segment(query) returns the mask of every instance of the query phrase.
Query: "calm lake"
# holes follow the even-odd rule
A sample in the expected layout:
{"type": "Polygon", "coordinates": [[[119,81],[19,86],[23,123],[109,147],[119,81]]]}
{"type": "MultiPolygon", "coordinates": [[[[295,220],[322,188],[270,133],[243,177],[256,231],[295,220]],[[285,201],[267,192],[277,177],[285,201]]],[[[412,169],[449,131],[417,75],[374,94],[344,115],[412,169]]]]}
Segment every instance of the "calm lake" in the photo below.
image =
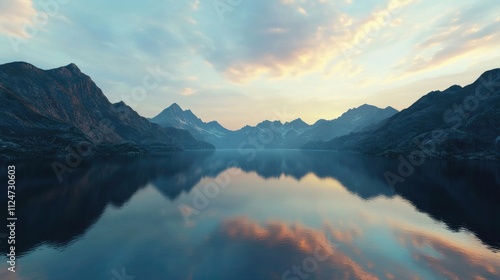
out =
{"type": "MultiPolygon", "coordinates": [[[[403,181],[391,187],[383,176],[386,170],[398,174],[399,160],[323,151],[264,151],[242,154],[237,151],[216,151],[212,152],[180,152],[165,156],[133,159],[124,158],[84,162],[70,173],[65,173],[60,183],[49,162],[23,161],[16,162],[16,273],[8,271],[5,256],[0,270],[0,279],[73,280],[104,279],[108,280],[209,279],[460,279],[500,279],[500,163],[486,161],[428,160],[403,181]]],[[[8,252],[5,226],[2,226],[1,251],[4,257],[8,252]]],[[[2,163],[0,180],[4,186],[7,181],[7,163],[2,163]]],[[[6,193],[1,193],[0,202],[7,208],[6,193]]],[[[3,210],[0,219],[7,221],[3,210]]]]}

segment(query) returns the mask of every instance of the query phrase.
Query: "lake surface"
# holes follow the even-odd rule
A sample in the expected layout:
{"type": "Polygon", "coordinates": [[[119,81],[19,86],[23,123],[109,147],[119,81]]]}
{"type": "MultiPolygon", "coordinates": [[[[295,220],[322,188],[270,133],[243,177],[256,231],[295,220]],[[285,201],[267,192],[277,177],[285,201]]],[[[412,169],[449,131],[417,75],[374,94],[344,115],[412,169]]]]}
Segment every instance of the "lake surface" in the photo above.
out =
{"type": "MultiPolygon", "coordinates": [[[[9,272],[4,261],[1,267],[0,279],[73,279],[139,280],[146,279],[397,279],[500,279],[500,165],[496,162],[428,160],[403,181],[391,187],[383,176],[386,171],[398,173],[399,160],[323,151],[265,151],[243,154],[233,151],[183,152],[153,158],[96,160],[81,164],[59,182],[49,162],[21,161],[15,163],[17,180],[16,273],[9,272]]],[[[0,178],[5,184],[7,166],[4,162],[0,178]]],[[[4,257],[8,249],[4,238],[0,246],[4,257]]],[[[0,194],[0,201],[6,206],[6,194],[0,194]]]]}

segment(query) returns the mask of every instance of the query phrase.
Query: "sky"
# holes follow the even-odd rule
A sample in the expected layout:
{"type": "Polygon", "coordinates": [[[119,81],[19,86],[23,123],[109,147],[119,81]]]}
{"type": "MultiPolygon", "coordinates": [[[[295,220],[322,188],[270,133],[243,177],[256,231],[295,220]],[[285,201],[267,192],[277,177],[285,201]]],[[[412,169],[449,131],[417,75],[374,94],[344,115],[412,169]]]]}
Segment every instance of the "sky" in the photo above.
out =
{"type": "Polygon", "coordinates": [[[151,118],[173,103],[191,110],[204,121],[216,120],[229,129],[237,129],[247,125],[255,125],[265,119],[287,121],[301,118],[310,125],[319,119],[334,119],[349,109],[368,103],[383,108],[390,106],[402,111],[431,90],[443,90],[455,84],[464,86],[474,81],[481,73],[500,66],[500,5],[497,0],[373,0],[369,1],[353,0],[147,0],[140,1],[60,0],[0,0],[0,64],[16,61],[25,61],[43,69],[51,69],[73,63],[94,80],[111,102],[124,101],[143,116],[151,118]]]}

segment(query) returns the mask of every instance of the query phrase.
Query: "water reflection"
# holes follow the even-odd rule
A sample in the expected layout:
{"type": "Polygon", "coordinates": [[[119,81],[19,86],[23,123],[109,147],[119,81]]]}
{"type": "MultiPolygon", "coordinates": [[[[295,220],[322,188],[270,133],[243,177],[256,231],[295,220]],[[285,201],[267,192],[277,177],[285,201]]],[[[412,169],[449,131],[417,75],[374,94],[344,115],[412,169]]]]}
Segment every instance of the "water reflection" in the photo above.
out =
{"type": "MultiPolygon", "coordinates": [[[[330,226],[320,230],[297,224],[288,224],[278,221],[261,224],[246,217],[228,219],[212,234],[200,250],[199,254],[204,256],[203,261],[197,267],[202,271],[210,271],[211,275],[228,275],[227,279],[268,279],[275,271],[284,272],[289,270],[290,279],[343,279],[432,279],[432,277],[425,277],[393,260],[384,256],[370,259],[370,252],[364,248],[357,246],[355,241],[361,233],[344,231],[330,226]],[[223,265],[214,267],[211,258],[222,258],[223,265]],[[326,238],[325,232],[341,238],[334,238],[340,245],[332,244],[332,239],[326,238]],[[252,275],[242,275],[241,271],[252,271],[252,275]],[[237,268],[234,272],[228,268],[237,268]],[[319,256],[315,258],[315,250],[319,256]]],[[[445,239],[424,233],[397,228],[402,244],[409,250],[417,265],[425,268],[441,279],[495,279],[499,276],[500,260],[492,254],[486,256],[462,246],[454,244],[445,239]],[[436,252],[436,256],[430,256],[422,249],[426,246],[436,252]]]]}
{"type": "MultiPolygon", "coordinates": [[[[75,170],[60,183],[50,166],[50,162],[40,161],[19,162],[15,164],[18,178],[16,188],[17,217],[18,221],[16,225],[17,248],[17,254],[21,255],[33,249],[40,244],[46,243],[59,247],[63,247],[84,233],[102,214],[107,206],[121,207],[140,189],[146,186],[150,182],[155,181],[159,190],[168,198],[174,200],[181,192],[190,190],[205,174],[196,174],[192,171],[211,153],[174,153],[169,156],[160,158],[147,158],[135,159],[125,158],[87,162],[75,170]]],[[[0,243],[2,252],[6,252],[6,243],[0,243]]],[[[0,197],[3,202],[6,198],[6,193],[2,193],[0,197]]]]}
{"type": "MultiPolygon", "coordinates": [[[[205,256],[203,261],[197,266],[200,271],[210,271],[212,275],[228,275],[227,279],[268,279],[273,272],[288,273],[286,279],[344,279],[377,279],[374,275],[368,272],[359,264],[330,241],[323,231],[297,224],[289,225],[279,221],[269,222],[264,225],[250,219],[244,217],[229,219],[223,222],[220,228],[213,233],[203,247],[199,248],[199,254],[205,256]],[[223,266],[213,266],[209,259],[223,256],[223,266]],[[241,271],[252,271],[251,275],[242,274],[241,271]],[[239,268],[233,270],[228,268],[239,268]]],[[[334,235],[343,236],[353,234],[348,232],[344,233],[332,228],[326,231],[337,231],[334,235]]],[[[341,246],[347,246],[354,238],[350,236],[341,246]]],[[[281,275],[274,273],[275,279],[281,279],[281,275]]]]}
{"type": "MultiPolygon", "coordinates": [[[[17,254],[36,257],[33,250],[45,245],[63,250],[81,240],[110,208],[121,209],[140,191],[152,185],[168,201],[175,202],[205,179],[217,177],[230,166],[237,166],[248,174],[254,173],[264,180],[280,180],[285,176],[301,183],[312,174],[317,178],[337,180],[348,192],[368,202],[380,197],[394,198],[401,197],[410,202],[415,208],[436,220],[444,222],[452,231],[466,230],[471,232],[493,251],[500,249],[500,203],[500,170],[497,162],[429,160],[403,183],[393,188],[389,187],[383,175],[386,170],[397,170],[397,160],[342,153],[291,151],[265,151],[252,155],[243,155],[232,151],[174,153],[168,156],[155,158],[100,160],[85,163],[59,183],[47,162],[17,162],[18,185],[17,201],[18,205],[17,254]]],[[[163,251],[152,252],[135,249],[137,254],[149,255],[154,258],[178,259],[176,267],[157,268],[164,263],[158,259],[148,261],[151,273],[141,279],[154,279],[168,274],[173,279],[214,279],[278,279],[295,264],[300,265],[318,249],[332,257],[320,262],[309,279],[328,279],[335,278],[374,279],[378,278],[399,279],[426,278],[417,268],[411,269],[396,259],[391,259],[361,243],[370,227],[350,226],[322,222],[319,227],[304,224],[300,219],[293,223],[278,220],[263,222],[251,217],[256,213],[247,212],[244,217],[221,216],[212,230],[204,232],[203,243],[191,244],[182,236],[174,237],[185,227],[175,205],[169,209],[180,223],[167,227],[173,239],[180,238],[168,246],[176,249],[177,255],[170,255],[163,251]]],[[[394,224],[387,226],[398,239],[398,244],[410,253],[415,265],[447,278],[480,279],[492,279],[499,276],[498,256],[492,252],[476,251],[468,247],[453,243],[434,233],[394,224]]],[[[142,222],[145,231],[155,232],[155,223],[142,222]]],[[[155,243],[166,232],[158,232],[158,236],[151,235],[146,243],[155,243]]],[[[313,209],[314,201],[304,195],[304,203],[313,209]]],[[[289,209],[291,215],[299,215],[300,209],[289,209]]],[[[235,206],[227,206],[224,212],[233,213],[235,206]]],[[[6,252],[6,243],[0,243],[2,253],[6,252]]],[[[273,206],[263,202],[262,208],[266,210],[273,206]]],[[[281,189],[282,196],[294,190],[281,189]]],[[[234,196],[235,203],[242,203],[240,198],[234,196]]],[[[6,200],[5,194],[0,194],[0,200],[6,200]]],[[[251,176],[243,180],[253,183],[251,176]]],[[[121,234],[113,231],[113,237],[121,234]]]]}

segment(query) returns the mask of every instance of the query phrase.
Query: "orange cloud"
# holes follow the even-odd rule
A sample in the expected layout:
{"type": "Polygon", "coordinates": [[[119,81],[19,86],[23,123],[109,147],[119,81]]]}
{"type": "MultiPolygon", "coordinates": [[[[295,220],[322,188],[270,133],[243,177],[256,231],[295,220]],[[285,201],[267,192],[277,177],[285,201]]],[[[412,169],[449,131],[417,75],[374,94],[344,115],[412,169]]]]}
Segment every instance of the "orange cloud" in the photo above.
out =
{"type": "Polygon", "coordinates": [[[407,73],[414,73],[433,69],[450,64],[461,59],[469,57],[471,53],[476,52],[478,53],[497,49],[500,42],[500,35],[498,31],[500,28],[500,20],[490,23],[481,26],[477,24],[462,24],[454,17],[450,26],[444,28],[431,36],[416,46],[410,56],[402,60],[395,68],[403,70],[407,73]]]}
{"type": "Polygon", "coordinates": [[[33,19],[37,12],[34,7],[32,0],[2,0],[0,3],[0,34],[4,34],[12,36],[23,37],[29,37],[24,27],[32,23],[33,19]]]}

